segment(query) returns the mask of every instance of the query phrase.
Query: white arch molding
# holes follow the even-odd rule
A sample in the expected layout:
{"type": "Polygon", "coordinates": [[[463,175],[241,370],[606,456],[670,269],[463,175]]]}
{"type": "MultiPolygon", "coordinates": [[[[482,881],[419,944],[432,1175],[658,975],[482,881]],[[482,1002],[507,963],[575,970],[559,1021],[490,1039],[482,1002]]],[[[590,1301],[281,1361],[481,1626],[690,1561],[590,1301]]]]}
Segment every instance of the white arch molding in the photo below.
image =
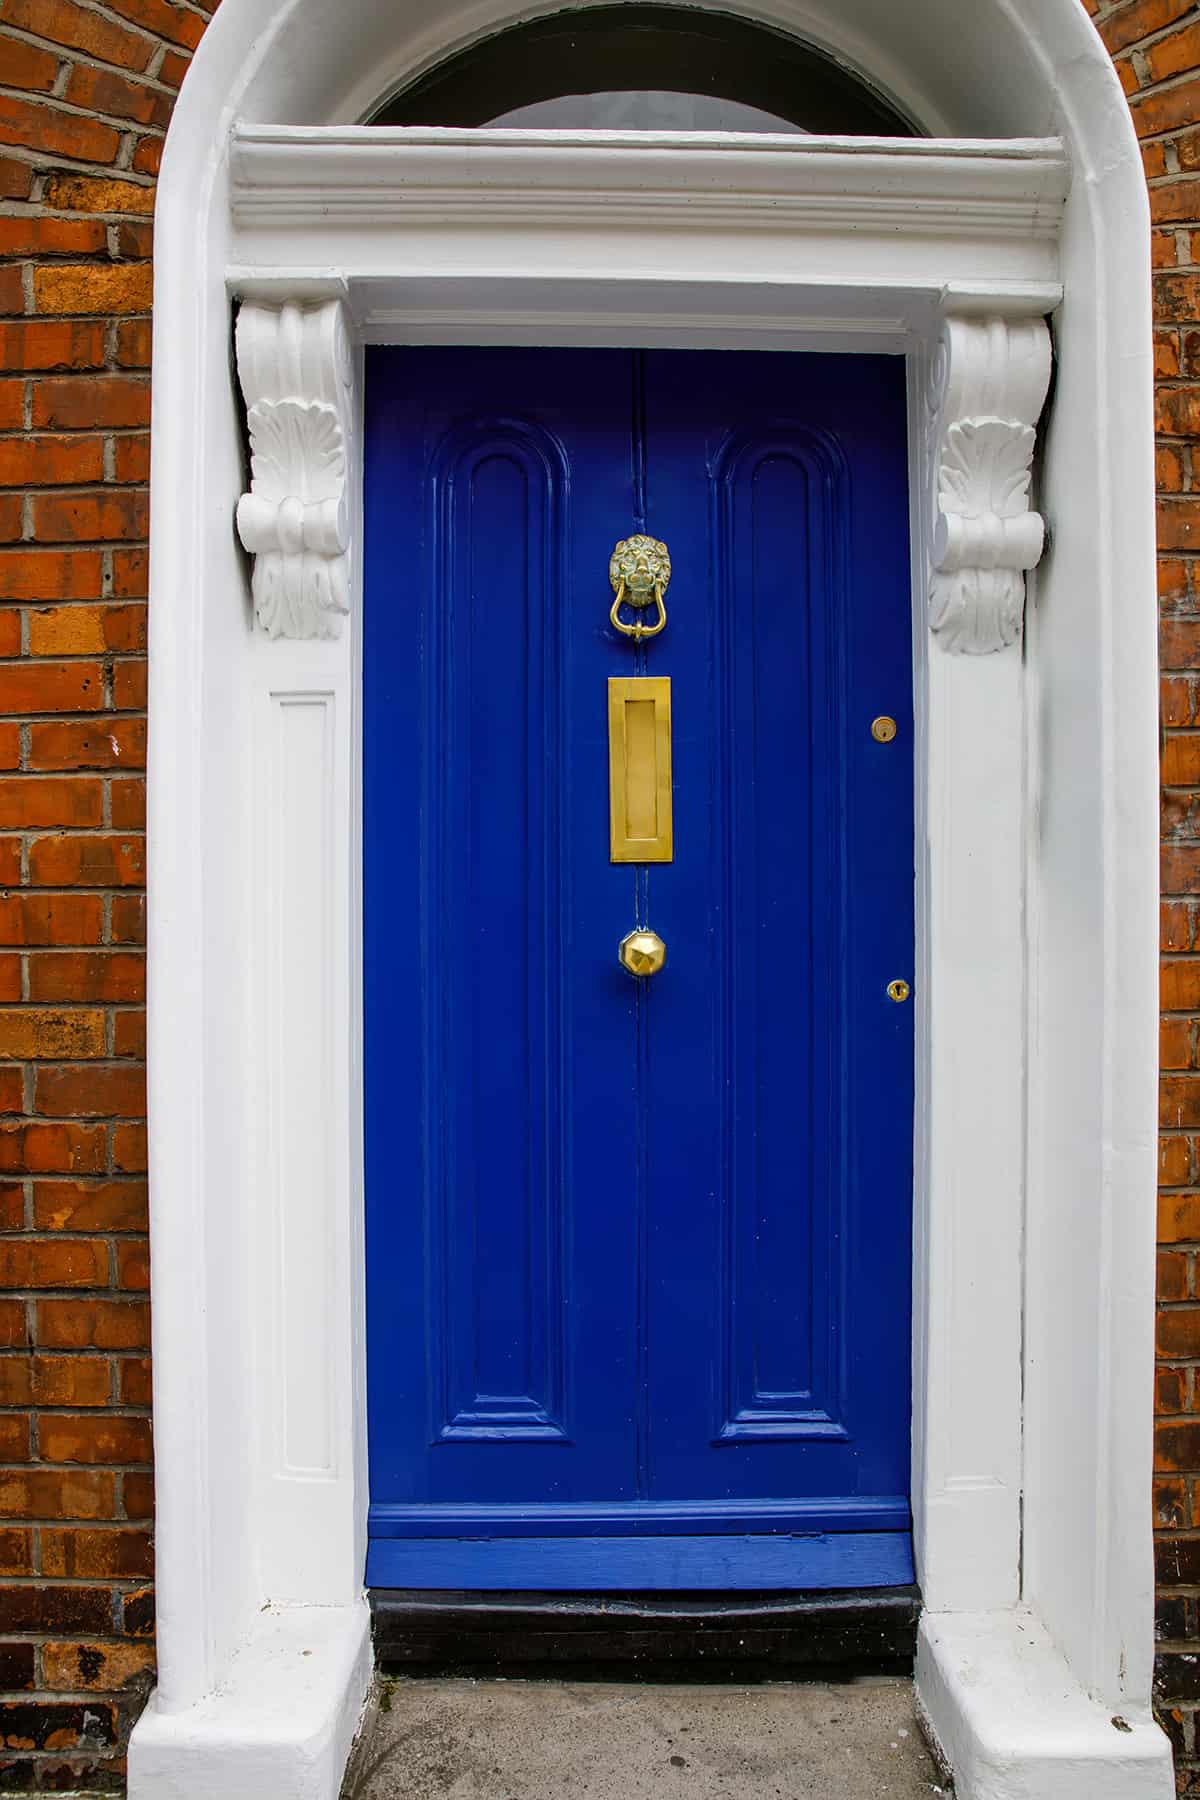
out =
{"type": "Polygon", "coordinates": [[[1153,1633],[1150,1510],[1156,1003],[1156,658],[1147,200],[1133,127],[1109,58],[1077,0],[768,0],[738,9],[812,40],[864,72],[936,137],[995,143],[357,132],[354,125],[403,80],[515,15],[503,0],[381,8],[369,0],[224,0],[187,74],[168,138],[157,206],[152,550],[150,1025],[160,1685],[130,1744],[131,1795],[333,1800],[369,1680],[359,1125],[357,753],[359,341],[664,343],[890,349],[911,362],[918,833],[914,1510],[924,1612],[917,1688],[966,1800],[1163,1800],[1172,1791],[1168,1745],[1148,1716],[1153,1633]],[[1027,483],[1047,374],[1047,314],[1058,359],[1052,413],[1027,483]],[[240,394],[230,371],[233,304],[241,299],[240,394]],[[256,467],[244,467],[241,409],[249,410],[256,467]]]}

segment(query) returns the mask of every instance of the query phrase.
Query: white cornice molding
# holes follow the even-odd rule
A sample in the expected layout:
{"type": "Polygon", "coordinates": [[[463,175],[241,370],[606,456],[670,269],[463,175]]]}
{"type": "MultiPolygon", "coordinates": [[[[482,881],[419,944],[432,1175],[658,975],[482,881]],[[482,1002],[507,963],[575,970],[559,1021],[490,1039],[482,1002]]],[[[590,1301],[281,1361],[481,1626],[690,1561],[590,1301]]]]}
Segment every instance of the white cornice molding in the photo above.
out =
{"type": "Polygon", "coordinates": [[[988,653],[1014,643],[1020,635],[1025,603],[1025,574],[1039,562],[1044,546],[1044,520],[1030,507],[1029,491],[1037,425],[1049,386],[1052,341],[1045,320],[951,315],[946,318],[931,370],[927,416],[933,523],[930,553],[930,625],[943,647],[953,652],[988,653]]]}
{"type": "Polygon", "coordinates": [[[570,227],[598,211],[609,226],[644,224],[661,228],[665,215],[691,229],[882,231],[926,236],[981,228],[993,236],[1051,240],[1057,236],[1071,175],[1060,139],[954,140],[831,138],[776,134],[569,132],[348,127],[288,128],[239,124],[232,133],[232,211],[239,228],[293,227],[317,216],[327,229],[404,222],[412,225],[484,217],[491,223],[570,227]]]}
{"type": "Polygon", "coordinates": [[[352,412],[353,362],[347,309],[340,299],[310,306],[291,301],[279,305],[243,304],[237,318],[236,351],[251,446],[251,486],[237,506],[237,527],[244,548],[254,555],[253,596],[256,623],[271,637],[307,638],[337,636],[340,615],[349,612],[349,449],[352,412]]]}

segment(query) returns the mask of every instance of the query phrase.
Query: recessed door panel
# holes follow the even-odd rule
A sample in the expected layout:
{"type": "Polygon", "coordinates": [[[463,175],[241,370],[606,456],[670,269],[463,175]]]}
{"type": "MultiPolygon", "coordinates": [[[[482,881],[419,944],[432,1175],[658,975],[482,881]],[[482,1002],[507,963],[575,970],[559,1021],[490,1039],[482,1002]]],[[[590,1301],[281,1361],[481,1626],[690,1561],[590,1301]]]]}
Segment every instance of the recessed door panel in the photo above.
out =
{"type": "Polygon", "coordinates": [[[912,1079],[911,1006],[888,999],[888,981],[912,978],[912,777],[904,374],[899,358],[662,352],[416,349],[369,352],[364,786],[371,1582],[401,1586],[834,1586],[907,1580],[912,1079]],[[667,625],[653,636],[621,635],[610,622],[613,545],[642,531],[670,549],[667,625]],[[617,957],[635,926],[665,942],[665,957],[617,957]],[[900,722],[886,746],[870,734],[882,711],[900,722]]]}

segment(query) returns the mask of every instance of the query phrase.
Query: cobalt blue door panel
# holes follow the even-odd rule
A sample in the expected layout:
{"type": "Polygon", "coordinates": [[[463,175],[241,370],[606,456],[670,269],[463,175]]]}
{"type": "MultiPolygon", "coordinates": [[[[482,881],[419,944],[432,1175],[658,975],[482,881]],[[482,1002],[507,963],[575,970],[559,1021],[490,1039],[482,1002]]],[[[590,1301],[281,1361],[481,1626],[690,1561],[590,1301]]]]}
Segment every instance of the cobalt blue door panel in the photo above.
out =
{"type": "Polygon", "coordinates": [[[912,763],[903,365],[896,359],[664,352],[414,349],[369,352],[364,785],[371,1581],[379,1586],[853,1586],[908,1580],[911,1008],[887,999],[888,981],[912,976],[912,763]],[[646,869],[609,863],[606,677],[649,672],[673,681],[674,861],[646,869]],[[668,541],[673,565],[666,632],[636,649],[608,626],[607,562],[615,540],[640,528],[668,541]],[[637,983],[617,965],[616,942],[636,922],[652,924],[669,946],[662,975],[637,983]],[[899,721],[895,743],[875,743],[869,724],[881,712],[899,721]]]}

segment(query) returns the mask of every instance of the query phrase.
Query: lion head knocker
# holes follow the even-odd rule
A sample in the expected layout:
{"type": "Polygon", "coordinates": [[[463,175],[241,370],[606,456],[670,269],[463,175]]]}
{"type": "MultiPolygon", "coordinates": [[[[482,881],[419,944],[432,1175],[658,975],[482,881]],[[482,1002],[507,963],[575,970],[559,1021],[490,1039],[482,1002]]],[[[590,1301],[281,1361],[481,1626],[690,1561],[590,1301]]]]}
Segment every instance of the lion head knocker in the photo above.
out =
{"type": "Polygon", "coordinates": [[[609,571],[610,582],[616,596],[610,614],[610,620],[616,630],[638,642],[661,632],[667,622],[664,598],[671,574],[670,555],[666,544],[648,535],[639,533],[617,543],[612,554],[609,571]],[[642,615],[653,605],[657,607],[657,617],[654,623],[643,623],[642,615]],[[633,609],[636,617],[628,623],[620,617],[620,610],[624,604],[633,609]]]}

